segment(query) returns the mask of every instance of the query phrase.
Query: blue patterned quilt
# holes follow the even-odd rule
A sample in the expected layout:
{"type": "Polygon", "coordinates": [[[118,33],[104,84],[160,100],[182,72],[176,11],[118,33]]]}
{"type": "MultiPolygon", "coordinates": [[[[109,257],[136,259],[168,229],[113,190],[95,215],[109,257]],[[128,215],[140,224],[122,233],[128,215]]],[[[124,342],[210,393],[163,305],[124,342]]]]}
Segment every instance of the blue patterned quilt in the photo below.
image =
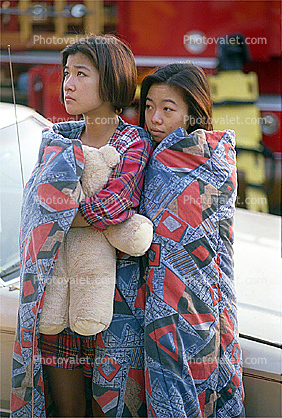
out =
{"type": "MultiPolygon", "coordinates": [[[[93,380],[93,394],[108,417],[155,417],[159,418],[202,417],[244,417],[241,353],[238,338],[236,301],[233,272],[233,221],[236,193],[236,176],[234,131],[221,132],[198,130],[188,135],[180,127],[160,143],[154,152],[147,169],[140,212],[152,220],[154,227],[154,239],[147,257],[135,258],[120,253],[117,268],[117,279],[113,320],[109,328],[97,336],[93,380]]],[[[12,392],[12,417],[45,417],[42,369],[37,339],[38,333],[38,317],[46,283],[51,274],[60,243],[71,224],[78,206],[79,196],[79,180],[83,167],[83,158],[79,141],[65,139],[47,130],[40,152],[39,161],[25,191],[22,218],[21,243],[22,264],[21,277],[21,300],[14,354],[12,392]],[[50,192],[57,198],[49,201],[50,192]]]]}
{"type": "Polygon", "coordinates": [[[11,417],[45,417],[45,411],[41,355],[38,345],[38,336],[39,314],[43,303],[45,286],[53,271],[54,263],[65,234],[70,227],[77,210],[80,199],[81,189],[79,180],[84,166],[84,158],[80,141],[65,138],[48,127],[43,133],[37,164],[24,190],[21,217],[20,246],[21,263],[20,280],[20,302],[13,357],[12,387],[11,396],[11,417]]]}
{"type": "Polygon", "coordinates": [[[160,143],[155,150],[147,169],[140,212],[152,220],[154,227],[154,239],[147,258],[137,261],[124,255],[119,262],[114,318],[108,330],[99,335],[97,342],[97,367],[94,371],[94,394],[107,416],[122,417],[190,417],[244,417],[241,353],[238,339],[237,316],[233,269],[233,218],[235,206],[236,186],[235,144],[233,131],[222,132],[198,130],[189,135],[180,127],[160,143]]]}

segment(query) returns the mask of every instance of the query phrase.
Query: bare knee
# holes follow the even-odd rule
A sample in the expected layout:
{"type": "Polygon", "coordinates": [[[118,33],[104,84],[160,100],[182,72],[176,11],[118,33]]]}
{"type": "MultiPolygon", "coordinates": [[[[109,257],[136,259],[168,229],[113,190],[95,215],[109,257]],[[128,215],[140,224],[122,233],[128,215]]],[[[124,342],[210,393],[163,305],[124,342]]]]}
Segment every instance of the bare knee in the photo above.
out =
{"type": "Polygon", "coordinates": [[[55,405],[56,413],[58,417],[85,417],[86,406],[85,385],[83,373],[82,369],[68,370],[50,366],[46,366],[53,400],[55,405]]]}
{"type": "Polygon", "coordinates": [[[56,407],[56,412],[59,418],[60,417],[80,417],[85,418],[86,404],[83,400],[79,400],[78,403],[72,401],[68,403],[64,403],[60,402],[59,403],[56,407]]]}

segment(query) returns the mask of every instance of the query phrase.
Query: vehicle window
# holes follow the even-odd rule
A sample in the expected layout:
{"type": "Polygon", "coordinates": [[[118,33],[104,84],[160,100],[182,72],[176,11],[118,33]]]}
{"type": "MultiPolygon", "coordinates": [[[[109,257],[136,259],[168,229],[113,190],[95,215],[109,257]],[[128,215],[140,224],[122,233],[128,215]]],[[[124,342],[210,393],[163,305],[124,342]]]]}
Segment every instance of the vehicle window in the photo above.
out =
{"type": "MultiPolygon", "coordinates": [[[[9,271],[13,265],[19,263],[19,240],[20,210],[21,206],[23,189],[20,166],[20,161],[16,125],[11,125],[0,130],[0,180],[1,184],[0,193],[0,207],[1,213],[0,236],[0,271],[9,271]]],[[[27,181],[35,165],[41,140],[41,133],[45,125],[33,117],[18,123],[19,131],[21,152],[23,165],[24,179],[24,184],[27,181]]],[[[5,280],[5,276],[1,278],[5,280]]]]}

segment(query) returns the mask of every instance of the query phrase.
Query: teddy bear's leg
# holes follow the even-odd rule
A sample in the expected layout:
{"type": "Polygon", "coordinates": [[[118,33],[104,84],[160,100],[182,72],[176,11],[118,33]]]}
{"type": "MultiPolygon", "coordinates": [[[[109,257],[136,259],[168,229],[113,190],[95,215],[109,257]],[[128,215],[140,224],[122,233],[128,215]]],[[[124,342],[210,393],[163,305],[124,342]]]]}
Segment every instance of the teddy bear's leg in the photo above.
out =
{"type": "Polygon", "coordinates": [[[73,331],[83,335],[94,335],[102,331],[108,327],[112,318],[116,271],[116,251],[107,241],[102,232],[87,227],[85,228],[73,228],[74,231],[72,245],[70,246],[69,257],[72,253],[72,266],[75,268],[71,275],[70,282],[70,326],[73,331]],[[80,230],[80,234],[78,237],[78,230],[80,230]]]}
{"type": "Polygon", "coordinates": [[[113,246],[119,250],[132,256],[140,256],[144,254],[149,248],[151,244],[153,237],[153,225],[151,221],[147,218],[139,214],[134,214],[133,216],[123,222],[116,225],[112,225],[108,227],[104,232],[104,234],[108,240],[113,246]]]}
{"type": "Polygon", "coordinates": [[[69,309],[69,281],[67,277],[67,272],[65,260],[65,243],[63,242],[60,249],[59,256],[55,264],[52,276],[47,284],[45,293],[44,304],[40,316],[39,333],[54,335],[59,333],[69,325],[69,319],[68,315],[69,309]]]}

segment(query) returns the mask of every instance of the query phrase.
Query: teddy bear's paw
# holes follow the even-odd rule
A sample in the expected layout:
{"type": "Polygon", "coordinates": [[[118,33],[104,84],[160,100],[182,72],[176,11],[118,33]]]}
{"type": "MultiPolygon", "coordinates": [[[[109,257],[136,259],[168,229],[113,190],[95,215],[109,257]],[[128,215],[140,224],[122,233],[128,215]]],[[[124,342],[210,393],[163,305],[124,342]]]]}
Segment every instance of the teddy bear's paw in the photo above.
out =
{"type": "Polygon", "coordinates": [[[49,335],[53,335],[58,334],[65,329],[67,325],[58,325],[44,324],[40,324],[39,327],[39,332],[43,334],[49,335]]]}
{"type": "Polygon", "coordinates": [[[151,224],[147,223],[142,223],[136,231],[135,234],[134,247],[132,250],[132,254],[130,255],[137,256],[141,256],[145,254],[145,253],[150,247],[153,237],[153,229],[151,224]]]}
{"type": "Polygon", "coordinates": [[[106,162],[109,167],[113,168],[118,164],[120,160],[120,156],[118,152],[113,146],[105,145],[99,149],[100,152],[103,156],[106,162]]]}
{"type": "Polygon", "coordinates": [[[79,334],[86,336],[95,335],[101,332],[107,328],[108,327],[104,324],[97,322],[85,320],[77,320],[71,327],[71,329],[79,334]]]}

